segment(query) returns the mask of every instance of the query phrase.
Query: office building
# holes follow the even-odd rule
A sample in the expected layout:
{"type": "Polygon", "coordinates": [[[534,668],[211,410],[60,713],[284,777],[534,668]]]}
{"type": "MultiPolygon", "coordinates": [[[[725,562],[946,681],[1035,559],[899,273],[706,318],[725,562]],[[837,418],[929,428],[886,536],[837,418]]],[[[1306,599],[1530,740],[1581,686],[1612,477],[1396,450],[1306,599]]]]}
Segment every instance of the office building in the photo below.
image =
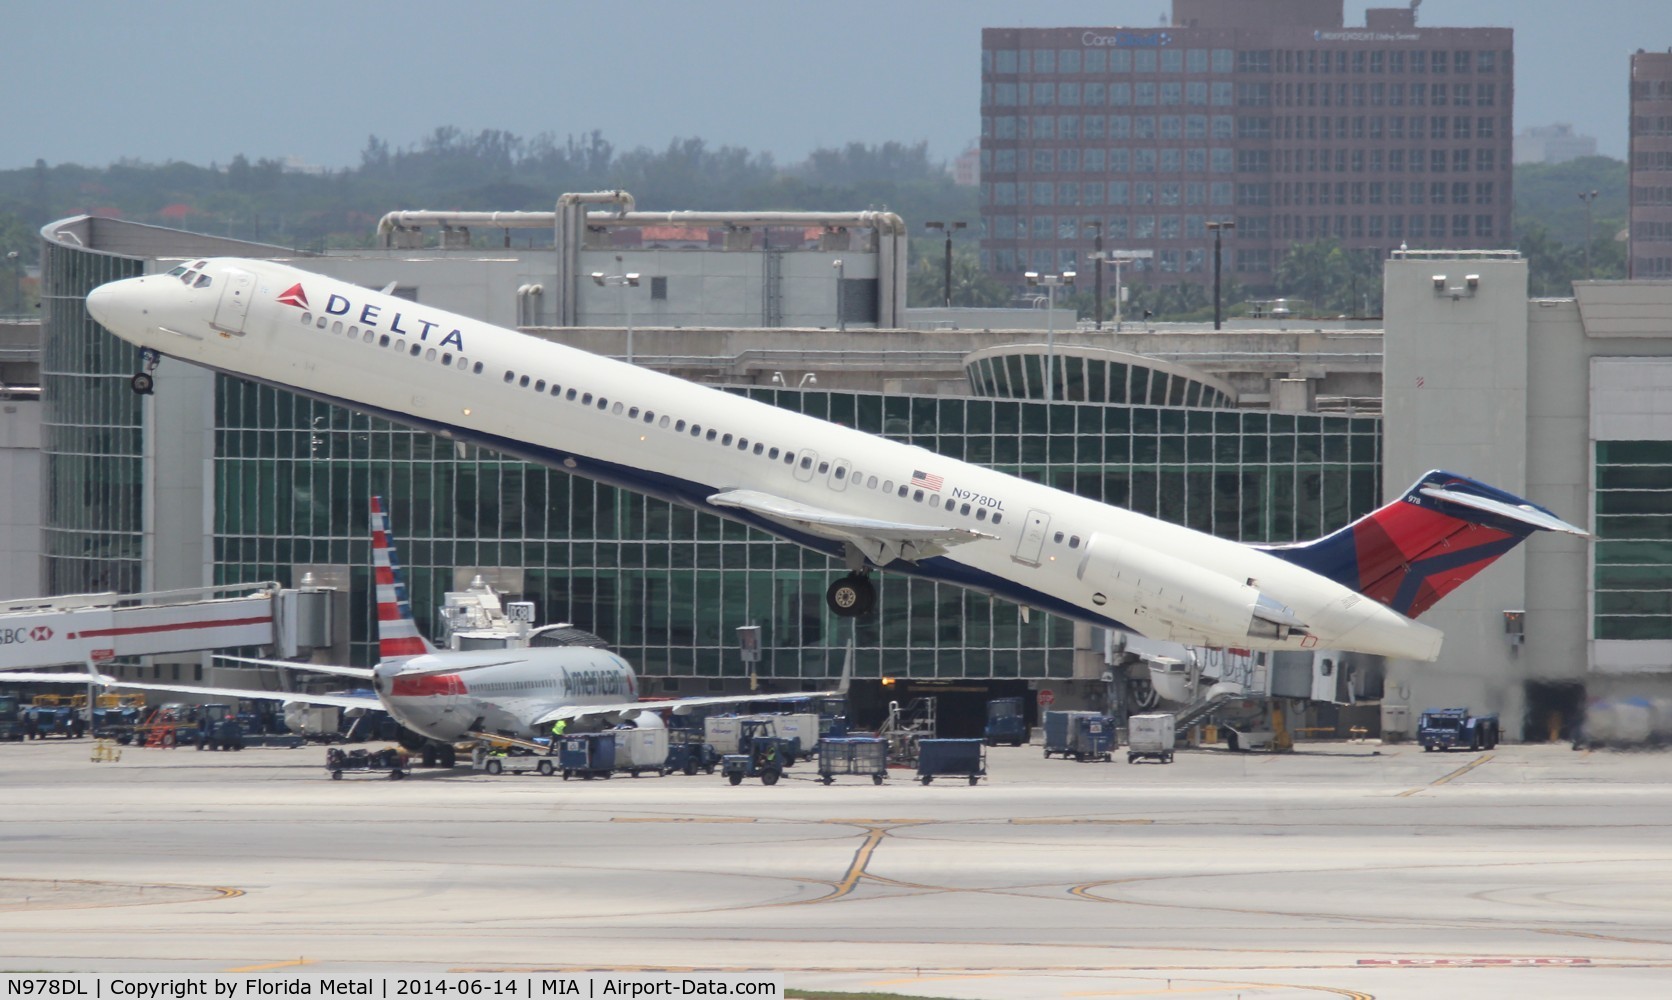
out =
{"type": "Polygon", "coordinates": [[[1630,186],[1629,251],[1628,276],[1636,278],[1672,278],[1672,52],[1639,52],[1631,56],[1629,167],[1630,186]]]}
{"type": "Polygon", "coordinates": [[[1345,27],[1342,0],[1174,0],[1169,27],[990,28],[983,31],[981,94],[982,259],[985,269],[1020,283],[1023,271],[1085,270],[1093,246],[1154,251],[1129,269],[1134,281],[1164,284],[1213,281],[1213,243],[1206,222],[1234,222],[1224,233],[1224,275],[1252,288],[1272,288],[1283,253],[1294,244],[1334,238],[1351,251],[1380,256],[1402,244],[1447,249],[1498,247],[1508,240],[1512,202],[1513,31],[1507,28],[1430,28],[1418,26],[1415,7],[1368,10],[1365,27],[1345,27]]]}

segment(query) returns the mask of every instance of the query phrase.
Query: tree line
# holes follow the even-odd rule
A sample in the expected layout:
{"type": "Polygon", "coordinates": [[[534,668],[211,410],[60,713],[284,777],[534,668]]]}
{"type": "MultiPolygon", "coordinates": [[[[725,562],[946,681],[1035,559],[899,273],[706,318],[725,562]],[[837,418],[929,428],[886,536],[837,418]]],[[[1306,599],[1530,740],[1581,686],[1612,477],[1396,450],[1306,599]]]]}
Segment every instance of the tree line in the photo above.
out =
{"type": "MultiPolygon", "coordinates": [[[[712,146],[699,138],[674,138],[662,149],[618,149],[600,132],[524,137],[498,129],[472,133],[445,125],[406,147],[370,135],[355,167],[331,170],[292,169],[280,160],[236,155],[224,164],[146,163],[127,159],[102,168],[37,161],[33,167],[0,172],[0,255],[16,251],[19,268],[36,263],[39,228],[52,220],[86,212],[308,250],[365,248],[373,244],[377,219],[385,212],[409,207],[543,211],[563,192],[626,188],[643,208],[774,211],[868,209],[895,211],[915,227],[930,219],[967,220],[971,226],[954,241],[953,302],[961,306],[1019,305],[1013,279],[981,271],[978,253],[979,188],[955,186],[944,165],[929,158],[926,143],[854,143],[816,150],[800,163],[778,164],[771,155],[733,146],[712,146]]],[[[1515,244],[1529,261],[1533,295],[1568,295],[1572,279],[1624,277],[1625,261],[1626,169],[1622,161],[1590,156],[1566,164],[1517,166],[1515,244]]],[[[1380,315],[1381,261],[1328,240],[1292,246],[1278,258],[1275,287],[1261,293],[1298,299],[1316,315],[1380,315]]],[[[1211,316],[1211,288],[1198,284],[1133,284],[1124,312],[1133,318],[1196,319],[1211,316]]],[[[932,232],[911,238],[910,304],[938,305],[945,295],[944,242],[932,232]]],[[[1228,314],[1247,309],[1249,292],[1228,280],[1223,295],[1228,314]]],[[[16,281],[0,282],[0,312],[18,312],[16,281]]],[[[1066,300],[1088,318],[1095,308],[1089,283],[1066,300]]],[[[1106,282],[1105,318],[1113,317],[1112,282],[1106,282]]]]}

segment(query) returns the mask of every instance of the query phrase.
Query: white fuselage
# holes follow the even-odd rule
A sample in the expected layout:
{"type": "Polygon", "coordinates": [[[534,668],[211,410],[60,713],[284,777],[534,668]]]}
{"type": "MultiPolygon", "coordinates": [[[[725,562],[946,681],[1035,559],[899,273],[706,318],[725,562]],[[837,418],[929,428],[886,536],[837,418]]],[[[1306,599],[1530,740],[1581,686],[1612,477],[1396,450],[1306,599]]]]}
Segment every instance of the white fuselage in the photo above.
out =
{"type": "Polygon", "coordinates": [[[589,647],[551,647],[547,648],[433,653],[378,665],[373,681],[380,701],[401,725],[442,742],[457,742],[473,731],[511,735],[526,739],[544,735],[534,724],[555,709],[576,706],[617,704],[637,699],[635,672],[622,658],[604,649],[589,647]],[[448,672],[433,672],[445,666],[448,672]]]}
{"type": "Polygon", "coordinates": [[[838,556],[842,546],[742,511],[707,503],[718,492],[747,489],[822,510],[886,521],[965,527],[988,536],[950,546],[944,555],[885,567],[955,583],[1086,622],[1189,644],[1269,649],[1331,648],[1431,661],[1438,653],[1441,635],[1350,589],[1266,552],[884,438],[273,262],[214,259],[201,267],[213,282],[195,287],[167,274],[102,285],[87,297],[93,316],[123,339],[166,355],[302,393],[725,516],[838,556]],[[1255,621],[1256,607],[1277,608],[1267,622],[1255,621]],[[1304,629],[1270,628],[1270,621],[1304,623],[1304,629]]]}

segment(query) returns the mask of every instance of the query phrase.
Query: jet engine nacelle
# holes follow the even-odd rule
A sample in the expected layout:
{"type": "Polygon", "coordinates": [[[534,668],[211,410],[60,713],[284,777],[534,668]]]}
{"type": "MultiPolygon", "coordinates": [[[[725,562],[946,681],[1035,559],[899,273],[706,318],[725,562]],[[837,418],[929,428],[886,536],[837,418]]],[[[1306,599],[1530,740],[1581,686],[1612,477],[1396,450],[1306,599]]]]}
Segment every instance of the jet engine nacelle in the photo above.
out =
{"type": "Polygon", "coordinates": [[[1305,626],[1290,609],[1247,582],[1203,571],[1201,567],[1138,543],[1099,534],[1091,538],[1076,574],[1091,592],[1091,604],[1106,608],[1113,617],[1124,619],[1148,636],[1197,645],[1249,645],[1251,640],[1281,641],[1305,633],[1305,626]]]}

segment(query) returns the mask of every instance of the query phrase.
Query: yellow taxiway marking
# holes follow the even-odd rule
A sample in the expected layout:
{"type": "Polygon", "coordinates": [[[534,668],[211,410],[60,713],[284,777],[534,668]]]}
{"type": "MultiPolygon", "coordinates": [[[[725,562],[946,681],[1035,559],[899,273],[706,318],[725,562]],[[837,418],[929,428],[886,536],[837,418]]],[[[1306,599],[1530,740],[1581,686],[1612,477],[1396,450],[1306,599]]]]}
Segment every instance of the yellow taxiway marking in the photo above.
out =
{"type": "Polygon", "coordinates": [[[269,970],[273,969],[298,966],[309,964],[309,960],[303,958],[227,969],[222,971],[229,973],[240,973],[269,970]]]}
{"type": "Polygon", "coordinates": [[[1398,794],[1398,797],[1409,797],[1422,791],[1426,788],[1442,785],[1450,782],[1492,759],[1495,755],[1491,753],[1487,753],[1473,761],[1433,781],[1429,785],[1407,790],[1398,794]]]}

